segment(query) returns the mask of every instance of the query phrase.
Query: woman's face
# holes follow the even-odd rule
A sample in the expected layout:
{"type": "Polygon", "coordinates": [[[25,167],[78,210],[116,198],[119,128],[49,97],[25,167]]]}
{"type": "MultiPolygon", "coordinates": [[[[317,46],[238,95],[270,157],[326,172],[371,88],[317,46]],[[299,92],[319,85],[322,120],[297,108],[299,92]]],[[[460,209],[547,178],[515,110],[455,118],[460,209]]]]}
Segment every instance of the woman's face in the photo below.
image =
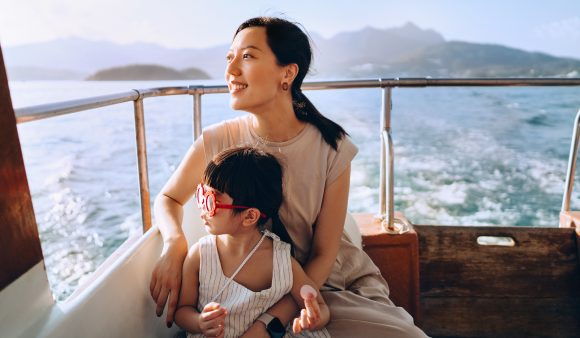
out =
{"type": "Polygon", "coordinates": [[[227,63],[225,71],[225,78],[231,95],[230,106],[235,110],[243,110],[255,113],[275,109],[277,102],[281,97],[281,87],[284,77],[284,67],[278,65],[276,58],[267,42],[266,29],[262,27],[253,27],[244,29],[237,34],[226,57],[227,63]]]}

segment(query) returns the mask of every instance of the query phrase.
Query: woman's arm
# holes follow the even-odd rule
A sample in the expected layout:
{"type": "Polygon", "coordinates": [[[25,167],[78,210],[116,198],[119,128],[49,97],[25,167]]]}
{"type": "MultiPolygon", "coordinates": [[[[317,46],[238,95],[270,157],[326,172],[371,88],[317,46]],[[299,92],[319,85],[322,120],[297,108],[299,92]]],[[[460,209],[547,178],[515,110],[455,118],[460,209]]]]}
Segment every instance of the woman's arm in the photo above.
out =
{"type": "Polygon", "coordinates": [[[320,293],[313,288],[314,283],[306,274],[298,262],[292,258],[293,287],[292,285],[291,294],[295,302],[302,308],[300,318],[295,318],[293,327],[296,334],[304,330],[317,330],[323,328],[330,321],[330,312],[328,307],[320,293]],[[314,294],[309,296],[309,289],[303,290],[304,285],[308,285],[314,294]]]}
{"type": "Polygon", "coordinates": [[[200,181],[204,169],[205,159],[203,141],[201,136],[190,148],[179,166],[156,198],[154,208],[156,224],[160,231],[164,241],[164,245],[161,255],[156,264],[151,277],[150,289],[151,295],[157,305],[156,311],[158,316],[162,314],[166,303],[169,298],[166,322],[170,326],[173,322],[173,317],[181,285],[181,277],[183,262],[187,253],[187,242],[181,226],[183,218],[183,206],[191,197],[200,181]]]}
{"type": "Polygon", "coordinates": [[[312,243],[310,256],[308,261],[304,267],[305,272],[315,283],[318,290],[326,281],[336,260],[340,246],[341,237],[343,232],[347,209],[350,179],[350,166],[349,164],[340,176],[325,189],[321,210],[318,217],[312,243]]]}

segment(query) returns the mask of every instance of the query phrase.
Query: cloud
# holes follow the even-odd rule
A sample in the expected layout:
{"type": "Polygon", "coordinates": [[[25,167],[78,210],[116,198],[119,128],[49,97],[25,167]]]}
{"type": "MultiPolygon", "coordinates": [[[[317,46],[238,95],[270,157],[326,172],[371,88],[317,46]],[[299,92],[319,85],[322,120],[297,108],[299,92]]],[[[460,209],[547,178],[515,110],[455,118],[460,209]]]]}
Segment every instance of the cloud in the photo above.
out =
{"type": "Polygon", "coordinates": [[[580,40],[580,17],[576,16],[573,17],[549,23],[542,25],[536,29],[536,35],[541,38],[547,38],[555,40],[565,40],[569,41],[574,40],[580,40]]]}

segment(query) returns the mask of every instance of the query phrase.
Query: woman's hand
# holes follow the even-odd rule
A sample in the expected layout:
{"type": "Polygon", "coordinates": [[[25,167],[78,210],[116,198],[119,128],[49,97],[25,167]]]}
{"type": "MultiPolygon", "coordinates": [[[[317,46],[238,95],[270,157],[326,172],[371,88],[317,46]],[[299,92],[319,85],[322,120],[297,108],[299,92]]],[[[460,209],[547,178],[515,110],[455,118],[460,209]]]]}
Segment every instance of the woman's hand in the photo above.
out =
{"type": "Polygon", "coordinates": [[[204,336],[209,337],[224,337],[225,331],[225,318],[227,314],[227,310],[221,307],[219,303],[211,302],[205,306],[203,310],[200,314],[198,318],[199,322],[198,324],[201,332],[204,336]]]}
{"type": "Polygon", "coordinates": [[[297,334],[304,330],[310,330],[312,331],[321,329],[329,322],[329,315],[328,308],[325,303],[319,304],[316,290],[309,285],[304,285],[301,289],[300,293],[305,305],[305,309],[302,309],[299,318],[295,318],[293,324],[293,331],[297,334]]]}
{"type": "Polygon", "coordinates": [[[183,236],[175,240],[166,242],[161,255],[154,268],[151,278],[150,289],[151,295],[156,304],[156,312],[157,316],[161,316],[167,302],[168,308],[166,321],[168,328],[172,325],[181,287],[181,282],[183,263],[187,253],[187,242],[183,236]]]}

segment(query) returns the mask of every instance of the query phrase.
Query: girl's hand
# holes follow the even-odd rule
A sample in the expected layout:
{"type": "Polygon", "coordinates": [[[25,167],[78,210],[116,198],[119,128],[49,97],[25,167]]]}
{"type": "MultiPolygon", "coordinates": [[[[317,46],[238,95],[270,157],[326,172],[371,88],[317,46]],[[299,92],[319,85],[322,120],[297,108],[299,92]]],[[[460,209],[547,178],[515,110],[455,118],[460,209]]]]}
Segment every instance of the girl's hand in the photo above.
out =
{"type": "Polygon", "coordinates": [[[305,309],[302,309],[299,318],[295,318],[293,324],[293,331],[297,334],[304,330],[316,330],[322,328],[326,323],[328,321],[321,318],[321,312],[319,304],[317,300],[317,291],[309,285],[305,285],[301,287],[300,293],[305,305],[305,309]]]}
{"type": "Polygon", "coordinates": [[[152,297],[156,304],[156,312],[157,316],[161,316],[166,303],[168,303],[168,308],[166,321],[169,328],[172,325],[181,287],[181,281],[183,264],[187,251],[187,243],[185,238],[164,245],[163,251],[153,270],[150,285],[150,292],[152,297]]]}
{"type": "Polygon", "coordinates": [[[203,310],[200,314],[198,318],[199,322],[199,327],[203,335],[207,337],[224,337],[225,331],[225,318],[227,314],[227,310],[221,307],[219,303],[212,302],[204,306],[203,310]]]}

